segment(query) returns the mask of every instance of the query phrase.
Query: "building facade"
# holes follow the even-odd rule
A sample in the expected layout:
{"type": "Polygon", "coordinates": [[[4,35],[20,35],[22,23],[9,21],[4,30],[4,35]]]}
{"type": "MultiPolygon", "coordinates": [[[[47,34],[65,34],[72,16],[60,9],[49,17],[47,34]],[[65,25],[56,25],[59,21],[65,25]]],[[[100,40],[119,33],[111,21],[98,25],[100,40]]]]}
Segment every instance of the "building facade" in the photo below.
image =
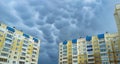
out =
{"type": "Polygon", "coordinates": [[[0,23],[0,64],[38,64],[39,51],[40,47],[40,40],[29,35],[24,33],[23,32],[16,29],[12,27],[10,27],[4,24],[0,23]]]}
{"type": "Polygon", "coordinates": [[[118,30],[119,36],[120,34],[120,4],[116,4],[115,9],[114,15],[116,22],[118,30]]]}
{"type": "Polygon", "coordinates": [[[107,34],[100,34],[96,36],[88,36],[85,38],[81,38],[67,41],[61,42],[59,45],[59,64],[120,64],[120,37],[117,33],[113,34],[105,33],[107,34]]]}

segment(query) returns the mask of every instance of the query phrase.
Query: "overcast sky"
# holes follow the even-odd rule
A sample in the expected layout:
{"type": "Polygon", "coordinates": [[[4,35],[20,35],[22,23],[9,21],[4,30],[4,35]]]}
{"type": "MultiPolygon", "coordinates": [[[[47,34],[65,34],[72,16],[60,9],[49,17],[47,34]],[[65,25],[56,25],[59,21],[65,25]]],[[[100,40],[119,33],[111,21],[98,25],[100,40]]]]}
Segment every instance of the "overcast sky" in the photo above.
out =
{"type": "Polygon", "coordinates": [[[58,62],[58,43],[59,43],[65,40],[69,40],[74,39],[88,35],[96,35],[102,33],[108,32],[112,33],[117,32],[116,24],[114,18],[113,13],[114,15],[114,9],[116,1],[120,1],[118,0],[0,0],[0,21],[10,26],[13,26],[20,30],[22,30],[26,33],[35,37],[38,37],[41,41],[39,60],[39,64],[57,64],[58,62]]]}

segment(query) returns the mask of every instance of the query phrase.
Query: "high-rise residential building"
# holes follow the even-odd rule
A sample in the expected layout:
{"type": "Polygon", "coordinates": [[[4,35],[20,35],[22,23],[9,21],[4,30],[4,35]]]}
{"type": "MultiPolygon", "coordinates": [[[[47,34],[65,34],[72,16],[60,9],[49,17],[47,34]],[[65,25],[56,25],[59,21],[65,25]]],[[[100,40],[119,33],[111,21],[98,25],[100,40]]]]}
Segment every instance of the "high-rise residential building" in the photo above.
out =
{"type": "Polygon", "coordinates": [[[10,27],[4,24],[0,23],[0,64],[38,64],[39,51],[40,47],[40,40],[29,35],[22,32],[22,31],[15,29],[17,28],[10,27]]]}
{"type": "Polygon", "coordinates": [[[120,35],[120,4],[116,4],[115,9],[115,10],[114,14],[117,26],[119,35],[120,35]]]}
{"type": "Polygon", "coordinates": [[[75,39],[67,41],[66,41],[59,43],[59,64],[120,64],[120,36],[116,33],[113,34],[107,33],[103,34],[99,34],[95,36],[88,36],[84,38],[75,39]]]}

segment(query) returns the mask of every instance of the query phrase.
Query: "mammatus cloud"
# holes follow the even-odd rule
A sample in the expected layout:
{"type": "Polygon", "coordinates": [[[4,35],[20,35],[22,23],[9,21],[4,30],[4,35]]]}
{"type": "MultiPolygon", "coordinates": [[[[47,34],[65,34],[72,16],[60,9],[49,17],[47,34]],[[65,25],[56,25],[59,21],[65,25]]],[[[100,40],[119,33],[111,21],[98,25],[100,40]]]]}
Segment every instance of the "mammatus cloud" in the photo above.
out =
{"type": "Polygon", "coordinates": [[[22,30],[26,33],[39,38],[41,39],[41,46],[39,60],[39,64],[57,64],[58,62],[58,43],[63,41],[65,40],[69,40],[81,37],[81,36],[83,37],[87,35],[95,35],[99,33],[105,33],[106,31],[111,32],[116,32],[116,26],[114,20],[113,14],[114,10],[114,4],[111,0],[111,2],[108,0],[61,0],[63,1],[55,0],[8,0],[10,1],[5,0],[1,0],[0,5],[0,19],[2,22],[11,26],[15,26],[18,29],[22,30]]]}

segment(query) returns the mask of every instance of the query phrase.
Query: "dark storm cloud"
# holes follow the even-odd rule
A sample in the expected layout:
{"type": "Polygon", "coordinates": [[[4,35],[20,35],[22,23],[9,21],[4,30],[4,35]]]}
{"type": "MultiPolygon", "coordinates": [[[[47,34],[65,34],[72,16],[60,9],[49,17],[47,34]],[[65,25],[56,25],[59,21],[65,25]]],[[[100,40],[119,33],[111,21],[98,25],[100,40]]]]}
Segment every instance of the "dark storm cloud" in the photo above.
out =
{"type": "Polygon", "coordinates": [[[52,15],[48,15],[50,16],[47,16],[46,22],[50,24],[53,24],[55,22],[56,18],[56,16],[52,15]]]}
{"type": "MultiPolygon", "coordinates": [[[[69,22],[69,20],[63,19],[59,20],[56,20],[55,24],[54,24],[57,29],[61,29],[70,25],[69,22]]],[[[63,18],[62,16],[61,18],[63,18]]]]}
{"type": "Polygon", "coordinates": [[[2,22],[7,24],[11,26],[15,26],[17,29],[22,30],[26,33],[38,38],[41,39],[40,52],[39,59],[39,63],[37,64],[58,64],[58,43],[63,41],[65,40],[69,40],[81,37],[85,37],[87,35],[95,35],[99,33],[105,33],[106,31],[111,32],[115,32],[116,30],[116,28],[113,15],[114,8],[114,4],[113,1],[111,2],[108,0],[60,0],[62,1],[56,0],[8,0],[10,1],[5,0],[1,0],[0,5],[0,19],[2,22]],[[112,29],[109,29],[110,28],[112,29]]]}
{"type": "MultiPolygon", "coordinates": [[[[7,5],[2,2],[0,2],[0,18],[3,22],[4,20],[4,23],[6,23],[10,21],[10,22],[17,23],[19,19],[16,15],[15,17],[16,14],[14,12],[14,10],[13,10],[7,6],[5,6],[7,5]]],[[[8,23],[9,25],[13,23],[8,23]]]]}
{"type": "Polygon", "coordinates": [[[32,10],[30,13],[31,8],[30,10],[26,5],[20,5],[19,3],[19,5],[15,7],[15,9],[20,17],[25,20],[30,19],[32,16],[32,10]]]}

